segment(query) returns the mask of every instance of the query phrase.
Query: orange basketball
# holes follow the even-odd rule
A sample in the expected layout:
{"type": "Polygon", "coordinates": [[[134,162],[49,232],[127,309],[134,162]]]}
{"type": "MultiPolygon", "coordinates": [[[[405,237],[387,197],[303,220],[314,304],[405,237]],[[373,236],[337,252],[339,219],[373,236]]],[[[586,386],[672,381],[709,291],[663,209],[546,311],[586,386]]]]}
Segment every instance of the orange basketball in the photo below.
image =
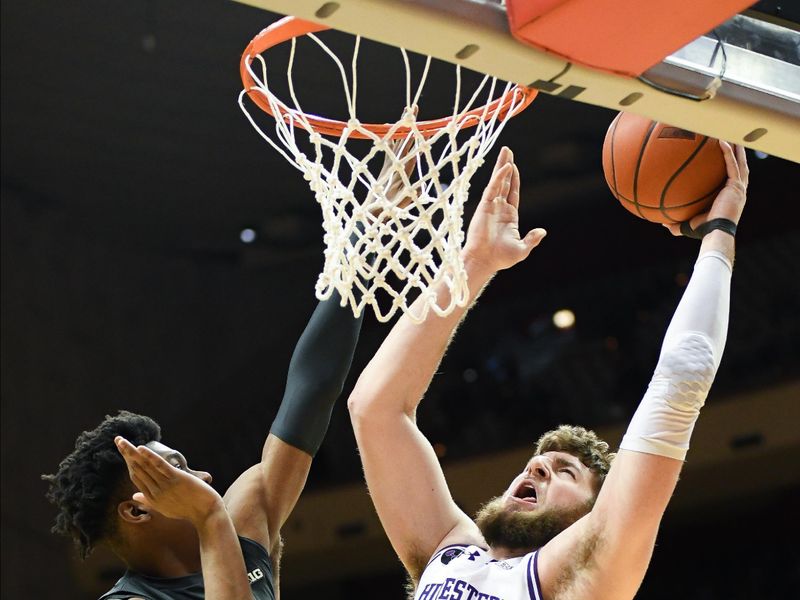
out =
{"type": "Polygon", "coordinates": [[[646,220],[661,223],[682,222],[707,209],[727,180],[725,161],[717,140],[629,113],[620,112],[612,122],[605,137],[602,156],[604,174],[608,185],[615,196],[628,211],[646,220]]]}

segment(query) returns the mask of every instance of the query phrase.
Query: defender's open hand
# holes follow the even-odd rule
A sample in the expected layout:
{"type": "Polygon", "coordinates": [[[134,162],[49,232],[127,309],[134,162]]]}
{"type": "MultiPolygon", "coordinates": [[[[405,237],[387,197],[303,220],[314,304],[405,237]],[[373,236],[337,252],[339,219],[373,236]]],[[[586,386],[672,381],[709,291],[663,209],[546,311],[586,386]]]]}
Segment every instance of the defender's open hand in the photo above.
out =
{"type": "Polygon", "coordinates": [[[135,446],[119,435],[114,440],[127,465],[131,479],[140,491],[133,495],[133,500],[139,502],[147,509],[152,509],[170,518],[187,519],[197,526],[219,510],[225,510],[222,498],[212,487],[195,475],[173,466],[156,453],[145,446],[135,446]]]}
{"type": "Polygon", "coordinates": [[[493,272],[508,268],[525,259],[546,235],[546,231],[540,228],[534,229],[521,238],[519,230],[519,218],[518,211],[520,196],[520,181],[519,172],[513,161],[513,154],[509,148],[503,147],[498,157],[491,179],[475,212],[470,224],[464,249],[465,259],[477,261],[493,272]]]}

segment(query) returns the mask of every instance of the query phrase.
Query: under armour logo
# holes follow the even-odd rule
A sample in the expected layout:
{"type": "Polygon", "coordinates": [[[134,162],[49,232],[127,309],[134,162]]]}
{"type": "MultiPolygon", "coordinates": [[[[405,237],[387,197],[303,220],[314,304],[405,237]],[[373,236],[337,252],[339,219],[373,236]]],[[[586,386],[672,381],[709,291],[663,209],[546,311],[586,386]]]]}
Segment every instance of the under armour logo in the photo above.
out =
{"type": "Polygon", "coordinates": [[[469,553],[468,552],[468,556],[469,560],[473,561],[479,556],[479,552],[477,550],[469,553]]]}
{"type": "Polygon", "coordinates": [[[446,565],[450,562],[455,558],[463,553],[463,550],[459,548],[453,548],[446,550],[443,554],[441,558],[441,562],[446,565]]]}

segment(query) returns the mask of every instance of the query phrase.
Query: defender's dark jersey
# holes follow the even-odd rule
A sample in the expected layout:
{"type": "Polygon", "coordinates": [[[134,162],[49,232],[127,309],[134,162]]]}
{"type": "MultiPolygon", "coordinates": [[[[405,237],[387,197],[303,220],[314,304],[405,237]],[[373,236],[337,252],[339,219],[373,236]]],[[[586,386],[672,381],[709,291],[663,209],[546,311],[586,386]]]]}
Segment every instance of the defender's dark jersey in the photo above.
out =
{"type": "MultiPolygon", "coordinates": [[[[146,600],[201,600],[205,598],[204,586],[202,573],[197,573],[186,576],[173,578],[158,578],[141,575],[127,570],[114,587],[102,596],[99,600],[124,599],[135,597],[140,597],[146,600]]],[[[260,544],[250,539],[239,536],[240,543],[254,600],[275,600],[272,566],[271,560],[265,548],[260,544]]]]}

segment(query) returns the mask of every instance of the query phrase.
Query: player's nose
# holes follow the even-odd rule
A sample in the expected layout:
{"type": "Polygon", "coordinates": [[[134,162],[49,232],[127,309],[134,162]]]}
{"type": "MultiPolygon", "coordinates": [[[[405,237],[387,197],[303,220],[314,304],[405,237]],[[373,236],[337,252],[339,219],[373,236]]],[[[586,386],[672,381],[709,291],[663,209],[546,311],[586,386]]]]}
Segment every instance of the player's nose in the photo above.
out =
{"type": "Polygon", "coordinates": [[[213,479],[210,473],[203,471],[193,471],[193,474],[200,479],[206,483],[210,485],[212,483],[213,479]]]}
{"type": "Polygon", "coordinates": [[[529,465],[529,471],[534,475],[541,479],[548,479],[550,472],[545,458],[541,456],[537,456],[532,459],[529,465]]]}

